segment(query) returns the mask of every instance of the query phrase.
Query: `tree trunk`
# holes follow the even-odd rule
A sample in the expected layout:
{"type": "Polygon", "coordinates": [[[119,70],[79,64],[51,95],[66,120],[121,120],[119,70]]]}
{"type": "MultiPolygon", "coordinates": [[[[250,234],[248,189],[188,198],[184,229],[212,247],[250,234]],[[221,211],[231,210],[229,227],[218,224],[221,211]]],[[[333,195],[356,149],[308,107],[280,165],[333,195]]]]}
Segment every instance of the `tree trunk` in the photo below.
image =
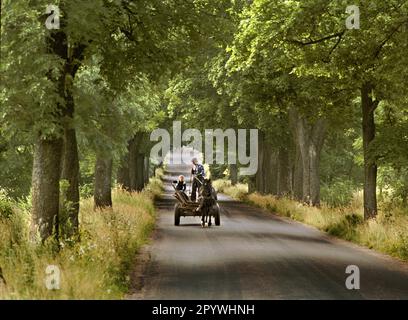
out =
{"type": "Polygon", "coordinates": [[[368,83],[364,83],[361,89],[362,120],[363,138],[364,166],[364,219],[374,218],[377,214],[377,197],[376,193],[377,177],[377,166],[374,157],[370,157],[370,144],[375,138],[376,131],[375,122],[375,111],[378,105],[378,101],[373,101],[372,96],[373,86],[368,83]]]}
{"type": "Polygon", "coordinates": [[[140,153],[137,153],[136,160],[136,176],[135,191],[141,191],[144,189],[145,183],[145,174],[146,176],[145,167],[145,158],[144,154],[140,153]]]}
{"type": "Polygon", "coordinates": [[[145,156],[144,159],[144,183],[145,187],[149,182],[150,177],[150,160],[148,156],[145,156]]]}
{"type": "Polygon", "coordinates": [[[135,137],[130,141],[129,158],[129,172],[130,190],[131,192],[136,191],[137,191],[137,147],[136,139],[135,137]]]}
{"type": "Polygon", "coordinates": [[[117,173],[117,180],[118,184],[122,186],[123,189],[129,191],[131,190],[130,183],[130,178],[129,159],[131,144],[129,140],[128,145],[127,152],[123,157],[117,173]]]}
{"type": "Polygon", "coordinates": [[[313,143],[309,146],[310,166],[310,201],[311,205],[316,206],[320,206],[320,152],[321,146],[313,143]]]}
{"type": "Polygon", "coordinates": [[[265,187],[264,190],[265,193],[270,194],[277,195],[278,191],[278,177],[279,165],[278,160],[279,154],[273,146],[269,143],[265,142],[265,147],[264,162],[263,166],[264,170],[263,172],[264,182],[265,187]]]}
{"type": "Polygon", "coordinates": [[[292,184],[293,188],[293,192],[295,199],[299,200],[299,201],[303,199],[303,164],[301,155],[300,151],[300,147],[298,143],[296,143],[296,147],[294,164],[293,173],[293,182],[292,184]]]}
{"type": "Polygon", "coordinates": [[[299,123],[299,116],[297,110],[294,108],[289,108],[289,126],[291,130],[293,140],[295,148],[295,153],[293,161],[292,189],[293,195],[296,200],[301,201],[303,200],[303,162],[302,155],[300,147],[299,135],[298,131],[299,123]]]}
{"type": "Polygon", "coordinates": [[[64,129],[63,149],[62,158],[62,170],[60,179],[68,182],[68,186],[62,195],[62,199],[64,207],[65,220],[61,230],[64,232],[64,236],[68,238],[78,233],[79,221],[78,217],[79,213],[79,203],[80,199],[79,190],[79,161],[78,148],[75,128],[73,127],[74,105],[73,97],[71,92],[69,92],[66,101],[66,109],[64,129]]]}
{"type": "Polygon", "coordinates": [[[258,155],[258,170],[255,176],[255,188],[257,192],[264,194],[272,194],[276,195],[278,191],[278,172],[279,168],[278,159],[278,153],[270,142],[267,141],[267,138],[264,133],[259,134],[258,155]]]}
{"type": "Polygon", "coordinates": [[[288,150],[285,148],[280,148],[279,150],[278,161],[278,168],[277,173],[278,171],[277,181],[277,193],[279,196],[283,196],[288,194],[290,189],[289,186],[289,176],[290,172],[289,161],[289,157],[288,150]]]}
{"type": "Polygon", "coordinates": [[[297,121],[297,138],[299,146],[301,156],[303,172],[302,181],[302,201],[306,203],[310,203],[310,161],[309,152],[310,138],[310,134],[308,126],[307,127],[303,118],[299,117],[297,121]]]}
{"type": "Polygon", "coordinates": [[[81,45],[74,45],[71,54],[67,59],[65,67],[65,72],[63,76],[64,80],[64,88],[65,108],[63,113],[64,119],[64,136],[63,143],[62,166],[61,179],[68,181],[69,185],[63,196],[63,202],[70,205],[66,209],[67,224],[63,228],[66,238],[78,233],[79,223],[78,215],[79,215],[80,200],[79,187],[80,171],[78,145],[74,123],[75,105],[73,94],[73,83],[78,70],[84,57],[84,51],[87,46],[81,45]]]}
{"type": "Polygon", "coordinates": [[[258,170],[256,174],[255,181],[255,187],[256,191],[260,193],[264,193],[264,164],[264,153],[265,149],[264,144],[264,135],[261,131],[259,134],[258,149],[258,170]]]}
{"type": "Polygon", "coordinates": [[[130,191],[140,191],[144,188],[145,182],[144,184],[145,178],[145,156],[143,152],[142,145],[143,140],[144,136],[143,133],[139,133],[130,141],[129,154],[129,173],[130,191]]]}
{"type": "MultiPolygon", "coordinates": [[[[74,124],[74,113],[75,109],[73,93],[73,85],[76,74],[84,58],[84,52],[87,46],[83,44],[72,44],[68,46],[69,40],[62,28],[56,32],[54,36],[51,40],[56,40],[55,42],[51,42],[52,52],[58,55],[65,62],[63,71],[59,78],[60,83],[59,96],[65,103],[61,111],[61,118],[64,131],[63,146],[62,150],[60,179],[68,181],[68,187],[64,192],[62,196],[64,215],[64,222],[60,218],[61,226],[61,230],[64,234],[64,237],[68,238],[78,233],[79,221],[78,222],[80,193],[79,192],[79,161],[77,139],[74,124]]],[[[61,11],[64,11],[65,7],[64,3],[62,3],[61,11]]],[[[62,26],[66,23],[64,18],[62,26]]]]}
{"type": "Polygon", "coordinates": [[[105,157],[101,155],[97,155],[95,166],[94,183],[94,204],[95,208],[101,208],[112,207],[112,200],[111,191],[112,187],[111,183],[112,175],[112,164],[113,162],[111,157],[105,157]]]}
{"type": "Polygon", "coordinates": [[[253,193],[257,191],[256,188],[256,175],[252,176],[250,176],[248,182],[248,193],[253,193]]]}
{"type": "Polygon", "coordinates": [[[230,164],[229,167],[229,176],[232,185],[236,185],[238,182],[238,168],[237,164],[230,164]]]}
{"type": "Polygon", "coordinates": [[[32,181],[32,207],[33,227],[38,230],[41,238],[44,241],[53,234],[54,229],[56,232],[56,237],[58,240],[59,220],[58,222],[59,212],[59,199],[60,195],[59,188],[60,171],[62,147],[62,139],[52,139],[46,140],[39,137],[36,142],[34,154],[32,181]]]}
{"type": "Polygon", "coordinates": [[[321,151],[324,141],[327,125],[327,120],[320,118],[313,124],[308,123],[303,117],[298,117],[297,124],[297,143],[298,141],[302,162],[302,170],[303,174],[302,179],[303,183],[302,194],[303,194],[302,201],[311,205],[316,206],[320,206],[320,179],[319,172],[321,151]]]}
{"type": "Polygon", "coordinates": [[[144,135],[141,132],[128,142],[128,152],[124,157],[122,161],[121,165],[118,171],[118,183],[122,185],[125,190],[132,191],[141,191],[144,187],[149,177],[149,167],[148,169],[149,164],[141,147],[143,140],[144,135]]]}

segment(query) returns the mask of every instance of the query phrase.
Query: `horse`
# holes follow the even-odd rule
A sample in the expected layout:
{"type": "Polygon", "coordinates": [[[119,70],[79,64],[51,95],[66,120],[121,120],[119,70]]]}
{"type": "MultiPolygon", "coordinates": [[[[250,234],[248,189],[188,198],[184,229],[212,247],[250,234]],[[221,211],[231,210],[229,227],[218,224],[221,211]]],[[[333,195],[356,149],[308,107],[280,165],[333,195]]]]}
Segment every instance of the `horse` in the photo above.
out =
{"type": "Polygon", "coordinates": [[[208,226],[212,226],[211,216],[210,212],[212,207],[216,204],[217,196],[215,190],[212,185],[211,179],[204,179],[201,186],[199,190],[199,206],[196,211],[201,211],[201,223],[202,227],[208,226]]]}

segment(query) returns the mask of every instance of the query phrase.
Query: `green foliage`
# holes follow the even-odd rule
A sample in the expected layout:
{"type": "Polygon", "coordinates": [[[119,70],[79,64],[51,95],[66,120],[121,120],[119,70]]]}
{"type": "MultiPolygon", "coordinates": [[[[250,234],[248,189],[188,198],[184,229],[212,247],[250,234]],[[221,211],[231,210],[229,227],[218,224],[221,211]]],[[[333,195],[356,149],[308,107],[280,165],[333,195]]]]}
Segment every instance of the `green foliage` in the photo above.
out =
{"type": "Polygon", "coordinates": [[[338,221],[332,225],[329,226],[325,231],[332,235],[348,240],[352,240],[355,236],[357,226],[363,223],[364,219],[359,215],[352,213],[353,214],[348,214],[343,217],[340,221],[338,221]]]}
{"type": "Polygon", "coordinates": [[[86,199],[92,197],[94,192],[94,185],[92,184],[82,184],[79,186],[80,198],[82,199],[86,199]]]}
{"type": "Polygon", "coordinates": [[[6,190],[8,195],[14,199],[22,198],[29,193],[31,185],[31,176],[32,160],[31,147],[24,145],[15,146],[15,144],[9,142],[6,151],[2,152],[0,150],[0,187],[6,190]]]}
{"type": "Polygon", "coordinates": [[[228,167],[228,165],[224,164],[223,165],[217,164],[212,164],[211,166],[210,164],[211,177],[213,180],[217,179],[221,179],[225,177],[225,173],[228,167]]]}
{"type": "Polygon", "coordinates": [[[355,191],[355,185],[352,181],[348,180],[336,179],[329,185],[322,185],[321,190],[321,198],[328,206],[333,207],[340,207],[349,205],[353,198],[355,191]]]}
{"type": "Polygon", "coordinates": [[[6,219],[10,218],[13,213],[12,199],[11,201],[10,197],[9,199],[3,190],[0,190],[0,219],[6,219]]]}
{"type": "MultiPolygon", "coordinates": [[[[58,218],[58,234],[63,235],[70,234],[70,230],[72,230],[73,226],[68,213],[72,212],[73,207],[73,203],[71,201],[67,201],[64,196],[66,193],[70,185],[68,180],[60,180],[60,208],[58,218]]],[[[67,243],[72,241],[72,239],[63,239],[60,241],[66,241],[67,243]]]]}
{"type": "Polygon", "coordinates": [[[7,0],[2,4],[1,35],[1,58],[0,71],[2,75],[2,80],[0,86],[1,112],[1,118],[9,132],[25,131],[40,132],[45,136],[61,134],[58,120],[56,121],[57,114],[55,114],[56,106],[60,101],[56,91],[57,82],[50,79],[57,76],[61,69],[63,61],[54,55],[47,53],[45,41],[47,31],[40,18],[49,2],[45,1],[11,1],[7,0]]]}

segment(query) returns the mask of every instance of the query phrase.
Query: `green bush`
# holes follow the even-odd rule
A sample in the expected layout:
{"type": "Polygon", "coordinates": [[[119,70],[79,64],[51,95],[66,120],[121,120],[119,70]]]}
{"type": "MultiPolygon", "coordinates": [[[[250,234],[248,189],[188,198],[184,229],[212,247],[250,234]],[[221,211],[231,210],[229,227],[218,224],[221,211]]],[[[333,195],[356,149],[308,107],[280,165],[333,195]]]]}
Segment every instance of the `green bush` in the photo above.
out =
{"type": "Polygon", "coordinates": [[[211,178],[214,180],[219,179],[223,179],[225,176],[225,172],[228,167],[227,165],[223,164],[224,165],[218,164],[211,164],[210,167],[211,174],[211,178]]]}
{"type": "Polygon", "coordinates": [[[85,199],[89,198],[93,196],[94,186],[92,183],[87,183],[79,186],[80,197],[81,199],[85,199]]]}
{"type": "Polygon", "coordinates": [[[403,232],[399,232],[398,235],[400,241],[399,242],[393,243],[391,251],[392,250],[395,254],[395,255],[405,260],[408,260],[408,236],[407,234],[403,232]]]}
{"type": "Polygon", "coordinates": [[[0,190],[0,218],[7,219],[11,217],[13,213],[13,211],[12,200],[9,198],[8,197],[4,191],[0,190]]]}
{"type": "Polygon", "coordinates": [[[355,184],[350,180],[336,180],[329,185],[323,185],[321,188],[321,197],[322,201],[326,203],[330,207],[340,207],[349,205],[353,198],[353,194],[355,190],[355,184]]]}
{"type": "Polygon", "coordinates": [[[365,222],[362,216],[352,213],[353,214],[348,214],[344,216],[341,220],[332,225],[331,225],[325,230],[330,234],[348,240],[352,240],[354,237],[356,233],[356,227],[365,222]]]}

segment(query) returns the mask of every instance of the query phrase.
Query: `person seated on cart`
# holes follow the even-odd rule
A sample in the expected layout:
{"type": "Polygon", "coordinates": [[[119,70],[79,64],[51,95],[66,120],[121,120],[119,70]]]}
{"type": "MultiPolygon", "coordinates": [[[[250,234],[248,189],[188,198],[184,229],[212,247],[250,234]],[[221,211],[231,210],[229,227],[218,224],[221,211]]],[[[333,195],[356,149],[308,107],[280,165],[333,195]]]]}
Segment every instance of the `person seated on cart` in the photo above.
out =
{"type": "Polygon", "coordinates": [[[182,175],[180,175],[178,179],[178,181],[174,181],[176,193],[177,191],[181,197],[187,202],[190,200],[188,196],[185,192],[186,190],[186,186],[185,177],[182,175]]]}
{"type": "Polygon", "coordinates": [[[176,189],[176,190],[184,192],[186,191],[187,184],[186,186],[185,177],[182,175],[180,175],[177,182],[176,189]]]}
{"type": "Polygon", "coordinates": [[[197,158],[193,158],[192,161],[193,167],[191,171],[192,179],[193,179],[192,186],[191,199],[194,203],[195,202],[197,198],[197,193],[199,188],[203,182],[205,177],[205,170],[203,165],[199,163],[197,158]]]}

